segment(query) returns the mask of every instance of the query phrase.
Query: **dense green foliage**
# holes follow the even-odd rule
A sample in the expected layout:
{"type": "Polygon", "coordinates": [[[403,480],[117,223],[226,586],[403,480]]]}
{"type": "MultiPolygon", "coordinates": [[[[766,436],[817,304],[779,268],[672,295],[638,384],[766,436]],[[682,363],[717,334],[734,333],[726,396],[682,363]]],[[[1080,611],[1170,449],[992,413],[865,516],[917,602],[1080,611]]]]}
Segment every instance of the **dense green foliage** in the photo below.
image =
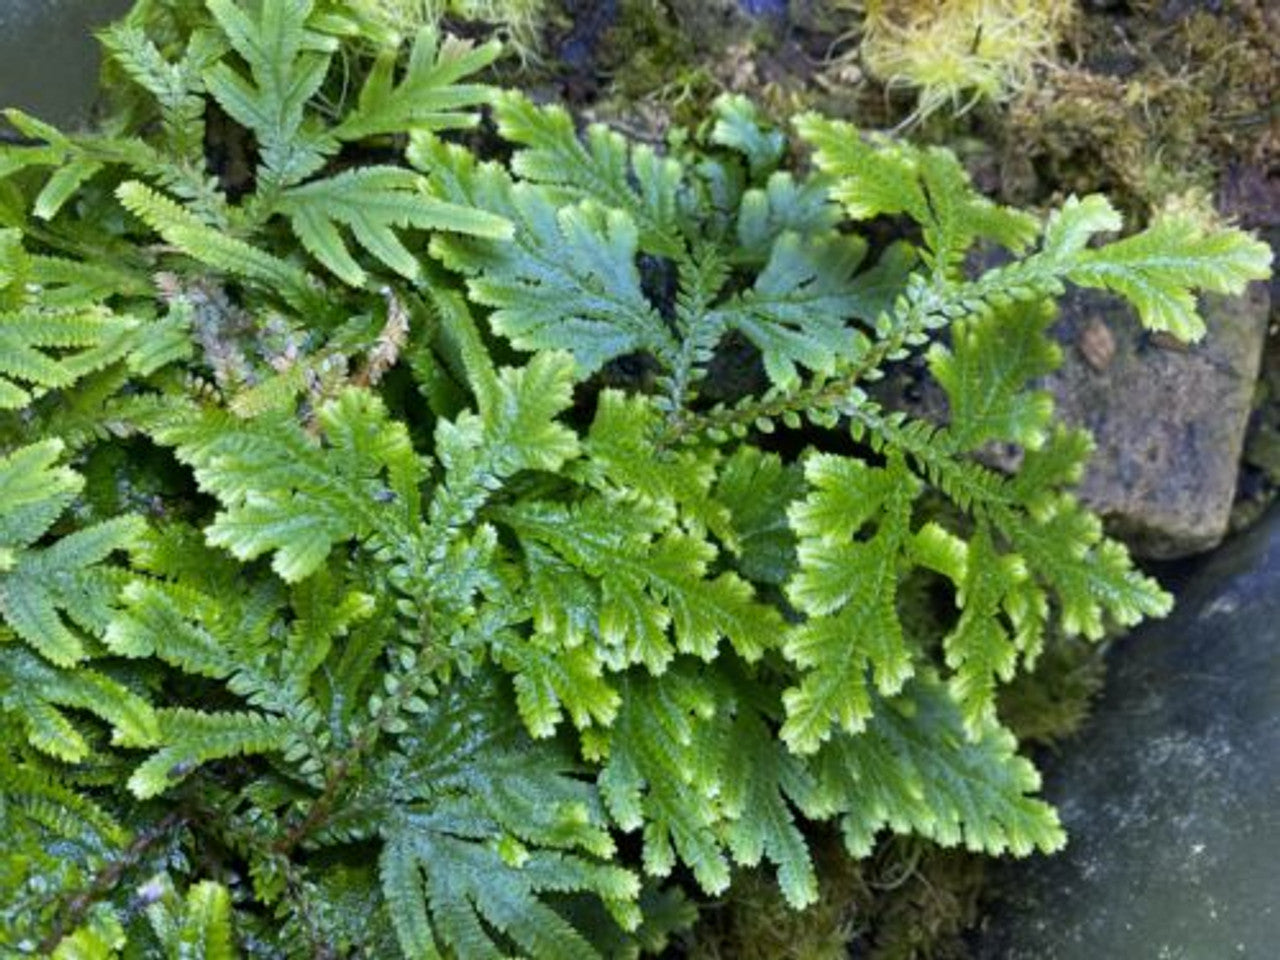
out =
{"type": "Polygon", "coordinates": [[[65,957],[605,957],[660,949],[691,912],[683,892],[723,892],[735,866],[769,862],[793,907],[817,896],[805,823],[833,820],[856,856],[886,830],[993,853],[1057,849],[1064,836],[996,708],[997,687],[1033,663],[1054,633],[1096,638],[1170,605],[1068,491],[1090,449],[1087,436],[1053,426],[1051,402],[1032,383],[1056,364],[1049,302],[1068,283],[1109,289],[1133,302],[1148,327],[1199,336],[1193,289],[1233,292],[1268,271],[1269,251],[1243,234],[1173,218],[1106,244],[1121,222],[1103,197],[1072,198],[1045,220],[983,200],[951,153],[872,138],[812,115],[796,124],[813,166],[788,173],[786,136],[761,126],[745,100],[722,100],[714,123],[660,151],[472,81],[497,52],[423,31],[408,49],[371,54],[356,8],[310,0],[146,0],[106,35],[111,111],[96,133],[69,135],[11,111],[23,143],[0,147],[0,539],[0,949],[65,957]],[[881,407],[865,389],[888,364],[919,353],[950,401],[946,423],[924,423],[881,407]],[[727,352],[760,357],[761,390],[725,399],[711,371],[727,352]],[[941,636],[908,609],[925,588],[953,598],[954,614],[941,636]],[[890,217],[918,240],[872,246],[855,225],[890,217]],[[980,453],[994,441],[1026,451],[1016,476],[984,467],[980,453]],[[979,242],[1004,248],[1007,262],[975,277],[963,265],[979,242]],[[459,134],[476,123],[489,105],[496,131],[459,134]]]}

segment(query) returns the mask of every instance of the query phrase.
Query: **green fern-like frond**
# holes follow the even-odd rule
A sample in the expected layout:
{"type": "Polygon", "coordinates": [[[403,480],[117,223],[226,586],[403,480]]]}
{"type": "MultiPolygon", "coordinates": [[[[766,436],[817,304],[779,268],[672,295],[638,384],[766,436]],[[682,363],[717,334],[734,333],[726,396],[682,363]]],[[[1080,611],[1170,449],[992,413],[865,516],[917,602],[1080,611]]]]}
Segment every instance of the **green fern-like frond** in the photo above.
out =
{"type": "Polygon", "coordinates": [[[738,151],[747,159],[751,178],[758,181],[773,173],[783,158],[787,146],[785,134],[781,130],[770,129],[761,124],[754,104],[746,96],[725,94],[712,105],[717,117],[708,137],[712,143],[738,151]]]}
{"type": "Polygon", "coordinates": [[[765,369],[774,384],[784,389],[799,384],[798,366],[822,374],[831,374],[854,351],[856,334],[849,322],[851,318],[874,319],[860,295],[854,272],[865,255],[865,243],[833,235],[805,242],[797,234],[783,233],[774,244],[768,260],[752,287],[716,310],[716,317],[726,328],[738,331],[760,349],[765,369]]]}
{"type": "Polygon", "coordinates": [[[502,483],[523,471],[555,471],[580,454],[578,436],[557,419],[572,404],[573,360],[565,353],[538,354],[526,367],[494,370],[488,356],[476,343],[467,362],[475,385],[478,411],[465,411],[453,420],[440,422],[435,430],[438,456],[447,473],[427,509],[433,536],[442,543],[460,526],[471,521],[502,483]]]}
{"type": "Polygon", "coordinates": [[[129,789],[141,800],[159,795],[185,778],[199,765],[211,760],[250,754],[282,751],[287,743],[287,733],[282,723],[256,713],[208,713],[187,709],[165,709],[157,712],[159,739],[164,746],[136,769],[128,781],[129,789]]]}
{"type": "Polygon", "coordinates": [[[63,312],[29,308],[17,312],[0,314],[0,409],[16,409],[27,405],[40,393],[70,386],[83,377],[125,357],[133,343],[131,336],[138,322],[97,307],[63,312]]]}
{"type": "Polygon", "coordinates": [[[26,740],[39,751],[69,762],[84,761],[94,751],[85,729],[68,710],[85,712],[108,724],[114,744],[127,747],[150,746],[157,737],[156,719],[149,702],[118,680],[87,664],[110,620],[111,604],[120,581],[113,570],[102,562],[111,554],[133,545],[141,531],[140,519],[121,516],[70,532],[45,546],[38,545],[84,485],[80,476],[56,464],[62,448],[56,440],[17,449],[0,463],[0,625],[0,708],[25,730],[26,740]]]}
{"type": "Polygon", "coordinates": [[[552,202],[559,206],[588,200],[625,213],[637,226],[637,245],[646,252],[677,257],[684,251],[680,198],[683,171],[677,160],[661,156],[649,146],[630,146],[622,136],[601,124],[590,125],[583,140],[578,137],[570,113],[557,106],[539,107],[520,94],[505,91],[496,98],[495,111],[501,135],[520,147],[512,163],[513,170],[525,180],[552,188],[552,202]]]}
{"type": "Polygon", "coordinates": [[[1015,252],[1021,252],[1035,237],[1037,225],[1035,218],[1023,212],[996,205],[975,191],[958,159],[948,151],[937,148],[923,149],[882,138],[865,140],[853,126],[807,114],[796,121],[801,136],[816,148],[815,163],[837,182],[833,194],[852,218],[861,220],[883,215],[906,214],[922,226],[929,257],[935,270],[949,277],[957,273],[964,255],[977,239],[989,239],[1015,252]]]}
{"type": "Polygon", "coordinates": [[[697,523],[734,549],[738,545],[726,505],[712,497],[711,488],[717,473],[718,458],[712,451],[673,451],[659,457],[652,456],[651,443],[661,421],[660,404],[648,398],[605,389],[598,397],[596,411],[584,445],[585,458],[577,465],[580,479],[600,492],[658,512],[680,511],[686,520],[697,523]]]}
{"type": "Polygon", "coordinates": [[[1053,371],[1058,366],[1059,350],[1045,334],[1053,314],[1043,303],[1021,304],[955,325],[950,349],[936,345],[929,353],[930,371],[948,395],[950,415],[948,438],[963,450],[975,450],[991,440],[1011,443],[1034,450],[1045,443],[1053,411],[1051,398],[1047,392],[1027,390],[1028,383],[1053,371]]]}
{"type": "Polygon", "coordinates": [[[742,446],[726,462],[718,478],[715,494],[717,500],[728,508],[734,533],[731,541],[738,569],[751,581],[779,586],[788,579],[795,567],[795,537],[787,517],[792,503],[801,497],[804,488],[803,473],[774,454],[768,454],[750,446],[742,446]]]}
{"type": "Polygon", "coordinates": [[[235,944],[232,916],[231,895],[226,886],[213,881],[206,880],[192,885],[182,897],[174,889],[171,881],[165,882],[162,897],[146,907],[147,919],[164,950],[171,956],[196,956],[210,960],[237,960],[241,955],[235,944]]]}
{"type": "Polygon", "coordinates": [[[437,237],[432,247],[449,267],[474,276],[468,285],[473,301],[495,308],[491,323],[521,349],[570,349],[584,377],[611,359],[643,349],[671,359],[679,350],[664,322],[643,293],[635,261],[640,237],[635,223],[625,212],[589,205],[559,208],[547,191],[517,184],[495,167],[477,166],[469,154],[443,144],[418,142],[414,160],[428,171],[437,196],[452,204],[469,205],[508,219],[515,226],[514,244],[437,237]]]}
{"type": "Polygon", "coordinates": [[[708,578],[707,572],[716,550],[704,540],[675,533],[658,536],[658,523],[618,515],[605,500],[588,500],[574,508],[531,502],[505,512],[502,517],[524,537],[551,548],[564,560],[600,583],[597,618],[602,659],[614,669],[641,663],[654,673],[662,673],[678,651],[713,659],[717,643],[724,637],[747,659],[756,659],[773,644],[780,621],[775,612],[754,602],[752,588],[731,572],[708,578]]]}
{"type": "Polygon", "coordinates": [[[52,953],[56,960],[117,960],[121,950],[128,944],[128,937],[116,913],[109,908],[100,907],[91,911],[88,921],[60,940],[52,953]]]}
{"type": "Polygon", "coordinates": [[[171,199],[136,181],[123,183],[117,190],[117,196],[125,207],[180,252],[218,271],[261,284],[297,304],[307,304],[309,300],[309,281],[304,271],[284,260],[200,221],[194,214],[171,199]]]}
{"type": "Polygon", "coordinates": [[[918,491],[901,459],[893,459],[882,469],[838,457],[819,456],[806,463],[806,477],[812,488],[808,497],[791,508],[791,522],[798,535],[798,570],[787,587],[791,601],[811,619],[790,631],[783,648],[788,659],[803,670],[801,682],[784,695],[788,716],[780,734],[796,752],[812,753],[836,725],[853,734],[861,730],[873,709],[866,677],[870,668],[880,693],[894,695],[914,672],[911,653],[905,642],[896,607],[897,588],[909,538],[912,503],[918,491]],[[874,534],[865,540],[850,540],[871,519],[877,524],[874,534]]]}
{"type": "Polygon", "coordinates": [[[956,603],[961,612],[950,632],[942,639],[946,665],[953,671],[948,682],[953,699],[960,706],[967,731],[974,735],[994,722],[997,684],[1012,680],[1020,657],[1030,664],[1041,649],[1049,609],[1043,591],[1033,582],[1020,556],[998,553],[986,528],[981,526],[967,543],[936,525],[928,525],[919,532],[912,550],[919,563],[949,577],[956,584],[956,603]]]}
{"type": "Polygon", "coordinates": [[[403,77],[396,83],[395,76],[398,51],[388,50],[379,55],[363,85],[355,107],[334,130],[334,135],[343,140],[356,140],[376,136],[400,135],[409,132],[433,132],[474,126],[477,116],[471,109],[490,99],[490,89],[481,85],[458,83],[492,63],[500,51],[496,42],[477,46],[450,36],[441,38],[432,27],[424,27],[415,38],[403,77]]]}
{"type": "Polygon", "coordinates": [[[740,699],[725,732],[723,768],[729,775],[724,778],[723,808],[727,821],[725,831],[732,856],[739,865],[754,866],[766,859],[777,866],[779,886],[787,903],[797,910],[812,905],[818,897],[818,883],[812,856],[797,811],[812,815],[818,810],[817,783],[806,763],[780,743],[773,731],[772,718],[762,713],[751,699],[762,699],[759,688],[739,679],[739,687],[748,694],[740,699]]]}
{"type": "Polygon", "coordinates": [[[1025,855],[1036,849],[1050,853],[1063,845],[1065,837],[1054,811],[1044,801],[1028,796],[1039,787],[1039,777],[1030,762],[1016,755],[1013,736],[1001,728],[987,728],[976,741],[965,737],[957,708],[944,691],[925,678],[912,682],[899,697],[884,703],[861,734],[836,734],[812,760],[818,783],[818,805],[839,814],[847,848],[857,857],[869,854],[877,832],[884,828],[918,833],[946,846],[962,844],[970,850],[1025,855]]]}
{"type": "Polygon", "coordinates": [[[722,774],[714,752],[704,748],[704,733],[717,708],[711,688],[684,670],[673,670],[660,681],[642,676],[629,677],[622,688],[622,708],[607,738],[588,741],[592,750],[606,755],[598,780],[602,796],[614,821],[625,831],[643,829],[645,871],[663,878],[673,871],[678,858],[689,866],[700,886],[710,894],[722,893],[730,881],[729,858],[717,830],[721,817],[722,774]]]}
{"type": "MultiPolygon", "coordinates": [[[[338,639],[375,614],[375,601],[325,568],[287,594],[271,582],[250,586],[237,576],[234,565],[191,540],[189,531],[176,530],[152,538],[140,551],[141,562],[170,578],[135,579],[123,589],[119,609],[102,641],[115,654],[134,659],[157,658],[189,675],[224,680],[228,689],[259,713],[238,715],[245,724],[240,749],[258,751],[277,749],[298,765],[300,774],[314,781],[331,748],[333,736],[324,725],[325,704],[332,704],[333,692],[315,689],[316,672],[326,665],[338,639]],[[177,548],[188,554],[176,564],[170,557],[177,548]],[[274,641],[283,632],[288,636],[283,646],[274,641]]],[[[169,715],[158,740],[164,745],[138,789],[156,790],[155,770],[167,762],[181,770],[181,776],[165,771],[170,780],[179,780],[198,763],[222,755],[205,746],[191,747],[193,739],[231,737],[232,731],[203,726],[241,722],[226,714],[201,715],[189,724],[190,713],[169,715]]]]}
{"type": "Polygon", "coordinates": [[[72,666],[87,656],[83,632],[101,634],[109,619],[109,603],[116,583],[109,573],[97,565],[109,555],[128,546],[140,532],[141,522],[132,517],[120,517],[68,534],[47,547],[8,548],[9,563],[0,577],[0,611],[15,633],[50,662],[60,666],[72,666]]]}
{"type": "Polygon", "coordinates": [[[107,52],[129,77],[154,97],[160,106],[166,146],[175,154],[175,161],[194,165],[202,161],[206,128],[203,73],[226,51],[222,41],[211,31],[197,32],[179,59],[170,61],[140,26],[125,20],[104,29],[99,36],[107,52]]]}
{"type": "Polygon", "coordinates": [[[21,447],[0,460],[0,504],[4,507],[0,520],[0,571],[11,571],[16,561],[15,549],[30,546],[46,533],[83,487],[83,479],[68,467],[55,466],[65,447],[60,440],[46,440],[21,447]]]}
{"type": "Polygon", "coordinates": [[[72,136],[20,110],[10,108],[3,111],[4,118],[29,142],[0,147],[0,180],[26,170],[49,167],[51,171],[29,206],[31,213],[40,220],[53,220],[72,197],[77,195],[103,170],[109,165],[149,168],[158,164],[157,155],[147,144],[137,139],[96,134],[72,136]]]}
{"type": "Polygon", "coordinates": [[[359,244],[390,269],[410,279],[418,277],[418,261],[397,236],[393,228],[438,229],[500,240],[509,234],[509,226],[501,218],[433,198],[426,193],[421,177],[401,168],[368,166],[285,190],[276,206],[290,220],[294,231],[307,250],[349,285],[361,286],[367,274],[353,258],[337,227],[347,227],[359,244]]]}
{"type": "Polygon", "coordinates": [[[159,737],[159,725],[152,705],[128,687],[104,673],[82,666],[74,670],[60,669],[20,647],[2,642],[8,638],[0,637],[0,707],[11,712],[25,728],[28,742],[42,753],[70,763],[86,760],[94,751],[81,726],[67,710],[82,711],[99,719],[111,728],[113,745],[133,748],[154,746],[159,737]]]}
{"type": "MultiPolygon", "coordinates": [[[[1028,453],[1028,474],[1013,481],[978,463],[957,458],[946,433],[898,415],[883,417],[867,406],[857,414],[875,444],[896,449],[907,456],[925,477],[963,510],[991,523],[1035,573],[1036,579],[1054,593],[1060,612],[1060,624],[1067,634],[1101,639],[1109,621],[1122,626],[1137,624],[1144,616],[1161,616],[1171,607],[1171,598],[1148,577],[1135,570],[1125,547],[1104,537],[1101,522],[1060,486],[1077,478],[1084,449],[1078,434],[1058,432],[1043,450],[1028,453]]],[[[1044,602],[1035,598],[1037,608],[1044,602]]]]}
{"type": "Polygon", "coordinates": [[[493,706],[497,687],[473,682],[442,698],[420,719],[421,734],[404,737],[376,781],[397,804],[378,828],[383,840],[379,866],[383,895],[391,906],[400,946],[407,957],[432,957],[452,948],[461,956],[499,956],[510,942],[531,958],[600,957],[598,950],[545,898],[589,891],[609,905],[618,923],[629,929],[638,921],[633,904],[640,890],[635,875],[604,861],[614,850],[593,789],[571,776],[572,763],[552,746],[522,743],[519,731],[493,706]]]}
{"type": "Polygon", "coordinates": [[[313,0],[266,0],[256,10],[246,9],[232,0],[209,0],[208,7],[226,40],[247,69],[247,73],[225,59],[209,67],[203,75],[207,89],[224,111],[254,134],[260,151],[259,182],[269,190],[295,185],[319,170],[337,142],[307,114],[307,106],[322,85],[337,41],[308,27],[313,0]]]}
{"type": "Polygon", "coordinates": [[[1183,340],[1200,340],[1206,329],[1196,307],[1192,289],[1224,294],[1240,294],[1248,281],[1258,279],[1268,271],[1273,255],[1266,245],[1238,231],[1222,230],[1210,232],[1190,217],[1165,216],[1140,233],[1100,248],[1081,251],[1078,262],[1069,269],[1066,276],[1077,285],[1108,289],[1125,297],[1135,306],[1144,327],[1169,332],[1183,340]]]}
{"type": "Polygon", "coordinates": [[[180,412],[162,418],[152,433],[158,441],[175,447],[179,458],[192,465],[200,485],[223,500],[224,509],[207,533],[210,543],[225,547],[244,560],[274,551],[273,566],[285,580],[298,581],[316,570],[336,543],[380,534],[394,538],[418,508],[417,484],[422,468],[401,425],[389,422],[382,404],[370,394],[353,388],[318,411],[318,421],[325,443],[320,445],[297,424],[278,414],[245,423],[211,411],[180,412]]]}
{"type": "Polygon", "coordinates": [[[728,882],[730,864],[754,866],[766,859],[776,866],[785,897],[797,909],[812,903],[816,894],[815,868],[798,814],[825,818],[832,812],[822,807],[817,783],[804,759],[792,754],[771,730],[780,704],[745,672],[725,664],[701,668],[680,660],[660,681],[633,676],[622,685],[623,704],[610,735],[583,737],[588,751],[605,755],[598,782],[613,819],[626,830],[643,829],[645,870],[655,876],[666,876],[679,860],[688,865],[703,890],[714,895],[728,882]]]}

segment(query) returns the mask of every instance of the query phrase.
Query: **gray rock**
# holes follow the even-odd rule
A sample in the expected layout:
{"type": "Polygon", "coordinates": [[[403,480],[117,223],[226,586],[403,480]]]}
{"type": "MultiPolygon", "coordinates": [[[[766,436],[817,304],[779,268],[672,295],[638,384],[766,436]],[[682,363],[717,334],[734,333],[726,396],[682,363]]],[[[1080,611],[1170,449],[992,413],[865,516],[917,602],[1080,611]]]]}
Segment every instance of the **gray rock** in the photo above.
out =
{"type": "Polygon", "coordinates": [[[1280,641],[1280,510],[1273,510],[1263,522],[1190,573],[1173,617],[1135,632],[1111,652],[1107,690],[1084,734],[1063,746],[1060,760],[1047,771],[1045,793],[1059,808],[1070,839],[1064,854],[1005,865],[995,872],[993,905],[974,951],[981,960],[1158,960],[1223,960],[1234,957],[1268,960],[1280,954],[1280,641]]]}
{"type": "Polygon", "coordinates": [[[1104,517],[1111,532],[1125,539],[1139,555],[1165,559],[1186,556],[1214,547],[1227,532],[1240,458],[1264,345],[1270,301],[1267,286],[1254,283],[1244,298],[1205,297],[1201,302],[1210,333],[1202,343],[1189,347],[1143,331],[1129,309],[1115,298],[1076,289],[1064,300],[1056,332],[1065,346],[1063,366],[1048,382],[1063,420],[1090,429],[1098,446],[1081,485],[1081,498],[1104,517]]]}
{"type": "MultiPolygon", "coordinates": [[[[1270,306],[1269,287],[1258,282],[1241,297],[1205,296],[1200,303],[1209,331],[1203,342],[1191,346],[1143,330],[1132,310],[1116,296],[1072,288],[1062,300],[1053,333],[1063,347],[1063,365],[1041,385],[1054,395],[1058,418],[1070,425],[1089,429],[1097,445],[1078,490],[1082,500],[1105,519],[1109,533],[1125,541],[1137,556],[1169,560],[1197,554],[1216,546],[1227,533],[1245,437],[1261,363],[1270,306]]],[[[926,374],[922,363],[900,365],[874,393],[889,406],[943,424],[948,417],[946,395],[926,374]]],[[[993,445],[981,459],[1003,470],[1015,470],[1022,456],[1016,448],[993,445]]]]}
{"type": "Polygon", "coordinates": [[[96,93],[100,50],[91,32],[127,11],[132,0],[0,0],[0,107],[16,106],[43,119],[64,126],[86,119],[96,93]]]}

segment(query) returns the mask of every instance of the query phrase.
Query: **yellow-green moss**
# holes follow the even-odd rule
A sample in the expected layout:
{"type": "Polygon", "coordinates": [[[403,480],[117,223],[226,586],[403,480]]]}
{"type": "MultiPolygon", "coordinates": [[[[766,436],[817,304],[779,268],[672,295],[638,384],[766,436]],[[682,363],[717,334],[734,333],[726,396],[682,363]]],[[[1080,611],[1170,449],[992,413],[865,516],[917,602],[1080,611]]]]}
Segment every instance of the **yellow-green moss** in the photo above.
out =
{"type": "Polygon", "coordinates": [[[947,105],[959,110],[981,99],[1003,101],[1028,86],[1035,66],[1050,57],[1063,28],[1075,12],[1073,2],[1065,0],[866,0],[861,51],[866,69],[891,87],[904,86],[918,91],[917,115],[927,115],[947,105]]]}
{"type": "Polygon", "coordinates": [[[1259,3],[1237,0],[1216,14],[1200,11],[1167,24],[1152,11],[1125,19],[1123,34],[1117,34],[1115,19],[1102,15],[1079,18],[1069,42],[1080,64],[1050,72],[1045,82],[1013,104],[1003,128],[1008,176],[1014,201],[1033,199],[1036,178],[1062,193],[1104,190],[1131,213],[1146,215],[1166,196],[1193,188],[1209,189],[1228,160],[1262,162],[1278,148],[1269,118],[1279,40],[1267,26],[1259,3]]]}

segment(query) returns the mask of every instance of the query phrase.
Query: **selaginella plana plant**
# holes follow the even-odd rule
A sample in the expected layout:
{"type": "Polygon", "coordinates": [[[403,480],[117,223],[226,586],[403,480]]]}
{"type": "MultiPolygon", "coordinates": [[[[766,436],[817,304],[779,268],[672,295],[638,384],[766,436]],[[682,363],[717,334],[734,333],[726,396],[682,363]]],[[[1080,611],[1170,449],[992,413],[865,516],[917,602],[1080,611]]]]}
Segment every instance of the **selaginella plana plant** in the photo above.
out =
{"type": "Polygon", "coordinates": [[[984,200],[951,153],[875,138],[811,114],[797,119],[795,143],[813,162],[788,170],[789,142],[738,99],[723,100],[705,129],[662,152],[473,80],[497,52],[426,32],[369,60],[353,7],[309,0],[144,2],[105,35],[112,107],[94,133],[65,134],[16,111],[7,116],[24,140],[0,148],[0,822],[0,940],[7,955],[603,958],[658,950],[690,916],[688,894],[724,892],[736,865],[769,862],[794,908],[817,895],[805,824],[835,820],[855,856],[888,830],[998,854],[1056,850],[1064,834],[994,706],[998,686],[1034,661],[1052,632],[1090,636],[1167,611],[1169,600],[1068,492],[1090,450],[1086,435],[1054,425],[1049,397],[1030,385],[1055,365],[1050,302],[1068,284],[1109,289],[1133,302],[1146,326],[1193,339],[1202,333],[1192,290],[1235,292],[1268,272],[1269,250],[1244,234],[1170,217],[1128,237],[1105,198],[1073,198],[1044,218],[984,200]],[[883,409],[865,390],[890,363],[921,353],[950,403],[944,424],[883,409]],[[768,387],[727,402],[706,400],[709,370],[730,340],[757,353],[768,387]],[[929,634],[904,607],[925,586],[954,600],[946,630],[929,634]],[[974,457],[993,441],[1022,447],[1022,469],[1005,476],[974,457]],[[1007,263],[970,277],[963,259],[980,240],[1006,249],[1007,263]],[[871,245],[859,225],[893,217],[913,239],[871,245]],[[493,132],[463,134],[488,109],[493,132]]]}

